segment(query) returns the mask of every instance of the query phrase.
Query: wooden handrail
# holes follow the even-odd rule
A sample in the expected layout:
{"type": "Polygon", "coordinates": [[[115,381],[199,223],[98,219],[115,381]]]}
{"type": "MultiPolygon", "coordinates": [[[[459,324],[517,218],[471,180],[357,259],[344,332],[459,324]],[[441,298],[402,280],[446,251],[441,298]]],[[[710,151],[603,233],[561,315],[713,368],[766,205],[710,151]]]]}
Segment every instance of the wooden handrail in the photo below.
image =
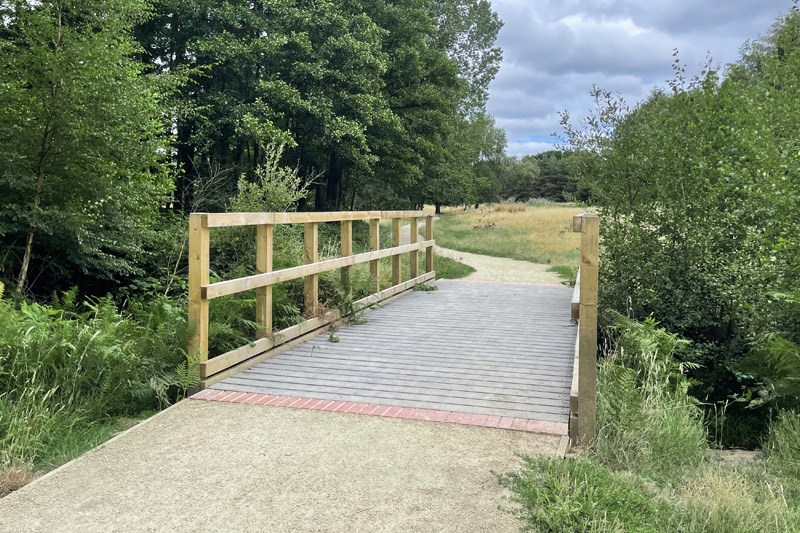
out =
{"type": "Polygon", "coordinates": [[[573,299],[573,318],[578,321],[578,333],[576,341],[576,363],[573,369],[573,389],[570,400],[571,415],[570,420],[570,434],[576,438],[578,444],[589,445],[594,442],[596,435],[596,392],[597,370],[597,319],[599,244],[599,218],[596,213],[584,213],[573,217],[573,232],[581,232],[580,265],[575,291],[578,295],[577,310],[573,299]]]}
{"type": "Polygon", "coordinates": [[[363,211],[359,212],[285,213],[192,213],[189,218],[189,320],[192,333],[188,348],[190,354],[199,356],[200,389],[291,346],[291,341],[306,338],[342,316],[336,310],[319,315],[318,277],[321,272],[341,269],[343,286],[347,298],[352,298],[350,269],[353,265],[369,262],[371,275],[375,278],[373,294],[352,304],[353,311],[359,310],[410,289],[417,284],[434,279],[433,260],[433,217],[421,211],[363,211]],[[208,312],[210,300],[248,290],[256,290],[256,321],[260,327],[257,337],[249,344],[208,360],[208,312]],[[215,283],[209,283],[209,228],[244,226],[256,225],[256,274],[215,283]],[[273,333],[272,306],[272,285],[297,278],[304,278],[304,308],[306,316],[313,317],[300,324],[273,333]],[[304,265],[273,271],[273,237],[275,224],[304,224],[304,265]],[[318,225],[324,222],[341,222],[341,257],[320,261],[318,255],[318,225]],[[353,255],[352,224],[354,220],[368,221],[370,226],[370,251],[353,255]],[[426,250],[426,272],[419,276],[416,262],[410,267],[410,280],[402,282],[400,254],[410,253],[412,262],[418,261],[419,250],[426,250]],[[381,291],[379,277],[379,259],[392,256],[392,286],[381,291]],[[380,219],[392,219],[393,247],[380,249],[380,219]],[[410,244],[399,245],[402,218],[410,218],[410,244]],[[420,217],[426,217],[426,240],[420,242],[417,233],[420,217]]]}

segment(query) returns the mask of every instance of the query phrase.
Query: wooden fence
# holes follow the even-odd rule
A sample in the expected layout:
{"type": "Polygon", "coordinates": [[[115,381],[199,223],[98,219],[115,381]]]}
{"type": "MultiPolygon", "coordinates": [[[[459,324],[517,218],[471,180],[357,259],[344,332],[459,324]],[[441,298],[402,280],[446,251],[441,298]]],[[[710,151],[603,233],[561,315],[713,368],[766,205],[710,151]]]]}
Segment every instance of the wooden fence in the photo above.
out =
{"type": "Polygon", "coordinates": [[[370,262],[370,272],[375,283],[372,295],[352,303],[352,310],[357,311],[403,292],[435,277],[433,266],[433,217],[421,211],[364,211],[358,212],[290,213],[194,213],[189,216],[189,321],[192,333],[187,353],[199,355],[200,389],[204,388],[276,354],[289,349],[318,334],[321,329],[340,318],[339,310],[321,312],[318,291],[318,274],[340,268],[346,293],[351,298],[350,267],[360,263],[370,262]],[[259,326],[258,338],[246,345],[208,359],[209,300],[249,290],[256,290],[256,321],[259,326]],[[256,275],[209,284],[209,250],[210,228],[256,225],[256,275]],[[274,332],[272,317],[272,286],[278,283],[304,277],[304,314],[309,318],[300,324],[274,332]],[[305,265],[273,271],[273,229],[277,224],[304,224],[305,265]],[[318,225],[326,222],[341,222],[341,257],[320,261],[318,253],[318,225]],[[352,221],[368,221],[370,252],[353,254],[352,221]],[[379,259],[392,257],[392,286],[381,291],[379,259]],[[380,219],[390,219],[392,224],[392,247],[380,249],[380,219]],[[404,282],[401,278],[401,257],[402,253],[410,253],[410,279],[404,282]],[[400,246],[402,219],[410,220],[410,243],[400,246]],[[424,217],[426,221],[425,240],[419,241],[418,220],[424,217]],[[425,273],[420,275],[418,265],[420,251],[426,252],[425,273]]]}
{"type": "Polygon", "coordinates": [[[578,322],[578,333],[576,341],[572,383],[570,397],[570,412],[569,427],[571,439],[581,445],[590,445],[596,438],[596,391],[597,369],[597,322],[599,231],[599,217],[593,213],[584,213],[573,218],[573,231],[581,233],[580,258],[580,266],[572,301],[572,318],[578,322]]]}

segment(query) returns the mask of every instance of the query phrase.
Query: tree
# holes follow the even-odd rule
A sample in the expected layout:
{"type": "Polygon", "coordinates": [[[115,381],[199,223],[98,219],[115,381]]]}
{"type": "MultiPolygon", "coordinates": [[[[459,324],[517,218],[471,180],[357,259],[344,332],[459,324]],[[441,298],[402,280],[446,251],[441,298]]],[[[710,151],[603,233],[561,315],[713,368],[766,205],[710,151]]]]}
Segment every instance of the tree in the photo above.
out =
{"type": "Polygon", "coordinates": [[[8,250],[2,258],[2,272],[15,277],[17,290],[23,293],[31,284],[32,270],[57,284],[81,273],[97,280],[137,274],[137,261],[146,254],[143,241],[156,220],[160,203],[170,184],[160,158],[165,152],[157,83],[131,58],[136,48],[129,36],[132,27],[147,15],[147,3],[139,0],[51,0],[33,3],[19,0],[0,4],[0,69],[4,74],[0,89],[0,184],[5,200],[0,213],[0,237],[8,250]]]}
{"type": "Polygon", "coordinates": [[[160,0],[155,4],[156,16],[137,29],[137,36],[147,52],[143,58],[152,69],[164,72],[189,71],[191,81],[186,90],[177,95],[175,103],[178,144],[176,162],[181,175],[176,196],[189,206],[194,180],[201,179],[206,168],[221,168],[230,176],[223,194],[234,194],[237,177],[243,172],[251,179],[265,157],[265,147],[271,143],[287,144],[286,159],[300,164],[304,172],[319,174],[316,199],[320,208],[337,207],[344,174],[350,168],[369,169],[375,160],[367,141],[366,128],[389,114],[381,92],[387,60],[380,48],[385,33],[370,19],[360,1],[336,2],[279,2],[160,0]]]}

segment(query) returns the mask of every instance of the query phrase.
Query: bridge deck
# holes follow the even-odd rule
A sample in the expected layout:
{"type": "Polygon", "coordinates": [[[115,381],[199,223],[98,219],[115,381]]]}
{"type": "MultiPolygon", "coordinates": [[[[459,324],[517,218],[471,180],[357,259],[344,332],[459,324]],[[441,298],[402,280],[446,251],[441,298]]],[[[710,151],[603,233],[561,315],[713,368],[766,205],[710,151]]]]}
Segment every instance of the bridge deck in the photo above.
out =
{"type": "Polygon", "coordinates": [[[325,334],[216,384],[213,389],[423,409],[541,421],[565,433],[569,414],[569,393],[577,327],[570,320],[571,288],[555,285],[531,285],[438,281],[439,290],[431,292],[416,291],[366,315],[364,324],[344,326],[337,331],[338,343],[325,334]]]}

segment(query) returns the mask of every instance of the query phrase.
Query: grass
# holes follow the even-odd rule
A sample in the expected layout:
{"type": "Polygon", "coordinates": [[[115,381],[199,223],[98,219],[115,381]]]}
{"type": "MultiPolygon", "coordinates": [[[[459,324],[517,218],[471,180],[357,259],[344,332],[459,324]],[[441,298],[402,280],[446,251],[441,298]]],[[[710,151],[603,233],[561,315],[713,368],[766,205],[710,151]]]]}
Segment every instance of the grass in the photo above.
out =
{"type": "Polygon", "coordinates": [[[580,235],[571,231],[572,216],[583,212],[583,208],[560,204],[539,206],[525,206],[521,204],[491,204],[472,211],[453,211],[443,214],[434,227],[434,236],[439,246],[461,251],[491,256],[508,258],[550,265],[552,270],[570,282],[574,280],[579,260],[580,235]]]}
{"type": "Polygon", "coordinates": [[[710,532],[775,532],[800,531],[800,419],[796,413],[786,411],[772,424],[770,436],[764,447],[765,457],[742,462],[716,460],[709,447],[699,407],[687,394],[689,382],[675,356],[685,342],[659,328],[652,320],[640,324],[617,316],[614,347],[601,362],[598,378],[598,436],[594,448],[581,450],[581,455],[563,461],[550,458],[525,459],[523,469],[500,476],[501,483],[512,491],[519,518],[533,531],[710,532]]]}

